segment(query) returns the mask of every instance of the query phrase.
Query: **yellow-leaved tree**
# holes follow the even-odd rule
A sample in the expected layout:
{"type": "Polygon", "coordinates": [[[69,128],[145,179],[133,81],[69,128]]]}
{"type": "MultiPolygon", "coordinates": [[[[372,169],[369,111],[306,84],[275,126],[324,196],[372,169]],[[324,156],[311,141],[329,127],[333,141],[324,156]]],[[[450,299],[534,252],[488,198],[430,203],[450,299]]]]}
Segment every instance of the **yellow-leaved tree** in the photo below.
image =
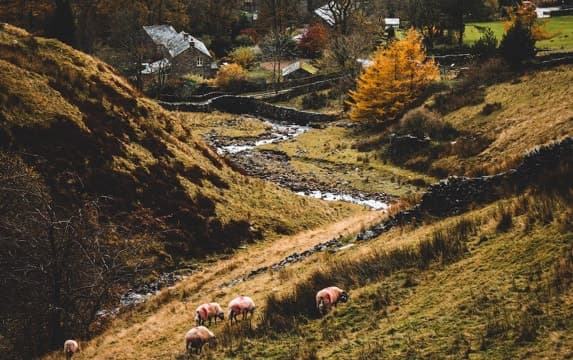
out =
{"type": "Polygon", "coordinates": [[[533,40],[537,41],[550,39],[559,34],[557,33],[549,33],[545,28],[546,23],[537,17],[536,9],[534,4],[528,1],[522,3],[517,9],[507,8],[508,18],[503,25],[506,32],[515,25],[516,21],[521,21],[522,26],[529,30],[533,40]]]}
{"type": "Polygon", "coordinates": [[[404,39],[392,42],[389,47],[378,49],[373,58],[373,62],[358,79],[356,91],[351,91],[349,103],[351,107],[350,115],[353,120],[378,121],[391,120],[416,98],[430,83],[439,78],[439,71],[433,60],[427,60],[422,42],[422,37],[417,31],[410,29],[404,39]]]}

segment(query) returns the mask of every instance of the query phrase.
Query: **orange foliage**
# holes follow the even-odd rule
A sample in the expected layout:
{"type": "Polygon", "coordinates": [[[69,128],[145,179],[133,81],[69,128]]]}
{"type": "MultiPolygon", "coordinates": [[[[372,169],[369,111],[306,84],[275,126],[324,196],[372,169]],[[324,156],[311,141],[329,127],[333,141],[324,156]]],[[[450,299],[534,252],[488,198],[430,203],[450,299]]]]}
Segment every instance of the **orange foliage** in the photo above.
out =
{"type": "Polygon", "coordinates": [[[242,66],[234,63],[223,65],[220,69],[215,80],[216,85],[224,89],[232,88],[238,84],[246,79],[246,75],[244,70],[242,66]]]}
{"type": "Polygon", "coordinates": [[[426,60],[425,52],[423,48],[421,35],[411,28],[403,40],[394,42],[387,48],[380,48],[375,54],[372,65],[368,67],[358,80],[357,85],[357,91],[350,91],[351,118],[355,120],[361,119],[371,121],[378,121],[391,120],[403,110],[407,105],[411,104],[420,92],[433,81],[439,78],[438,69],[434,61],[426,60]]]}
{"type": "Polygon", "coordinates": [[[326,48],[328,41],[328,30],[325,25],[319,23],[309,26],[304,32],[300,41],[299,46],[304,53],[308,56],[318,56],[326,48]]]}
{"type": "Polygon", "coordinates": [[[536,8],[534,4],[525,0],[516,10],[509,8],[508,11],[508,19],[503,24],[506,32],[512,27],[519,18],[522,24],[530,31],[533,39],[537,41],[549,39],[555,36],[557,34],[552,34],[544,30],[545,22],[537,18],[536,8]]]}

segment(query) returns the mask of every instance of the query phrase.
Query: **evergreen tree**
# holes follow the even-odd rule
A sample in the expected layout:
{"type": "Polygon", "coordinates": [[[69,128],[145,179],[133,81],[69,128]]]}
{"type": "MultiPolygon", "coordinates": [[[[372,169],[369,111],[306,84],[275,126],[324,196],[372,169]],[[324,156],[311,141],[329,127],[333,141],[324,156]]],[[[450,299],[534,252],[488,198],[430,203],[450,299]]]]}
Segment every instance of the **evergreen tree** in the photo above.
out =
{"type": "Polygon", "coordinates": [[[426,61],[426,57],[422,42],[422,36],[416,31],[411,28],[403,40],[392,42],[388,48],[380,48],[375,54],[372,65],[365,70],[358,80],[357,91],[350,91],[351,118],[355,120],[380,121],[390,120],[397,116],[404,108],[413,102],[418,94],[428,85],[439,77],[438,69],[434,61],[426,61]]]}
{"type": "Polygon", "coordinates": [[[517,18],[512,27],[507,32],[502,39],[500,46],[500,52],[504,59],[512,66],[518,66],[525,61],[534,57],[535,53],[535,41],[529,28],[523,24],[520,18],[517,18]]]}

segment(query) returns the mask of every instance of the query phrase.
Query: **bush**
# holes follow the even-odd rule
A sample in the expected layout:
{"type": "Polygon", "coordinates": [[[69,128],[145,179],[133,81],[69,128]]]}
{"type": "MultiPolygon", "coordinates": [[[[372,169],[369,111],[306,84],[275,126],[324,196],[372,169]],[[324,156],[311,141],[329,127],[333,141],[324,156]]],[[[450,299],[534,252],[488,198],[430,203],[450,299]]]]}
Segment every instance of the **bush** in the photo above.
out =
{"type": "Polygon", "coordinates": [[[254,63],[256,59],[256,53],[251,47],[239,47],[233,50],[229,55],[233,62],[245,68],[251,68],[254,63]]]}
{"type": "Polygon", "coordinates": [[[410,111],[403,116],[399,122],[397,130],[401,133],[412,135],[419,138],[429,137],[438,140],[449,140],[457,136],[457,132],[449,123],[442,121],[438,114],[422,107],[410,111]]]}
{"type": "Polygon", "coordinates": [[[319,109],[325,107],[327,103],[327,96],[323,94],[319,94],[315,92],[310,94],[303,97],[302,100],[302,105],[303,109],[319,109]]]}
{"type": "Polygon", "coordinates": [[[534,57],[535,53],[535,41],[530,30],[524,25],[520,19],[517,20],[504,36],[500,45],[500,52],[502,56],[510,65],[515,67],[520,65],[525,61],[534,57]]]}
{"type": "Polygon", "coordinates": [[[189,73],[183,76],[184,84],[187,87],[194,91],[201,88],[211,85],[211,81],[199,75],[193,73],[189,73]]]}
{"type": "Polygon", "coordinates": [[[230,91],[236,91],[241,89],[245,85],[246,79],[246,75],[243,67],[238,64],[231,63],[221,67],[219,71],[215,80],[216,85],[222,89],[230,91]]]}
{"type": "Polygon", "coordinates": [[[492,57],[496,55],[498,48],[498,41],[494,33],[490,28],[486,28],[483,33],[483,34],[476,42],[472,47],[472,52],[478,57],[483,59],[492,57]]]}

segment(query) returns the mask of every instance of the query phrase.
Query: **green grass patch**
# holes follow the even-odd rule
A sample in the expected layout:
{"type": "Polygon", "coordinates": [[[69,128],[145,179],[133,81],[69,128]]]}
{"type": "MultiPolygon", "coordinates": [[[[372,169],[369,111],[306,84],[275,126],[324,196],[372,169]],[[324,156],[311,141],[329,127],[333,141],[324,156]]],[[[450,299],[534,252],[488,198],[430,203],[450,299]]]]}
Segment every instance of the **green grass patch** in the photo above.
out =
{"type": "MultiPolygon", "coordinates": [[[[541,20],[546,24],[545,29],[552,34],[557,34],[554,38],[537,42],[536,47],[541,49],[558,50],[573,50],[573,16],[560,16],[541,20]]],[[[497,39],[501,41],[504,33],[503,24],[501,21],[495,21],[493,22],[476,22],[466,24],[464,38],[464,42],[469,45],[471,45],[481,37],[482,33],[479,29],[488,28],[492,29],[497,39]]]]}

